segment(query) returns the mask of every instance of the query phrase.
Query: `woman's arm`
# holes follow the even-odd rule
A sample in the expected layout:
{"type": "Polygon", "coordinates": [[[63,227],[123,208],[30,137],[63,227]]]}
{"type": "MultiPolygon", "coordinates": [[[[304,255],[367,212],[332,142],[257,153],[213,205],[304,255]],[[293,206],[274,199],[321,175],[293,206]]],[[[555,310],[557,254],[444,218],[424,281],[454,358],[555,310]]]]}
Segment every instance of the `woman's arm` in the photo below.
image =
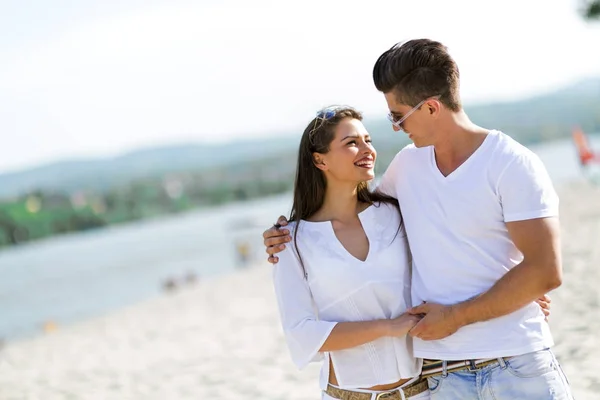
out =
{"type": "Polygon", "coordinates": [[[385,336],[401,337],[406,335],[410,329],[412,329],[420,319],[420,317],[407,314],[403,314],[395,319],[387,320],[381,320],[354,322],[345,322],[337,323],[319,350],[321,352],[325,352],[336,351],[355,347],[375,340],[385,336]]]}

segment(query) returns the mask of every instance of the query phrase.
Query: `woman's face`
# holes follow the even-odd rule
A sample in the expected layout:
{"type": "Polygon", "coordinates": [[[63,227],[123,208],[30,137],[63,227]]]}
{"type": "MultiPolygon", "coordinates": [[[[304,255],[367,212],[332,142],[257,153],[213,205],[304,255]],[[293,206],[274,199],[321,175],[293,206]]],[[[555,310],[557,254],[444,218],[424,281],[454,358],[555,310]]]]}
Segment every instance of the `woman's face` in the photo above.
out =
{"type": "Polygon", "coordinates": [[[374,179],[374,168],[376,157],[376,151],[372,145],[370,136],[366,129],[360,120],[349,118],[345,118],[339,122],[335,129],[334,137],[329,147],[329,152],[325,154],[316,153],[314,154],[317,166],[324,171],[328,180],[332,179],[342,182],[350,182],[354,184],[374,179]]]}

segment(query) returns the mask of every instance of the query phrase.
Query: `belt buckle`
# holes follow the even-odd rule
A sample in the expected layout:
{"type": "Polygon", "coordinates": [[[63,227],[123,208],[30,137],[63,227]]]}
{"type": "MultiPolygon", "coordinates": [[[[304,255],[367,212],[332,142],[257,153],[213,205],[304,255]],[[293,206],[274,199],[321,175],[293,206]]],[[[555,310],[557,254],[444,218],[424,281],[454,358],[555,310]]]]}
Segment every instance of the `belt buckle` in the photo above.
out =
{"type": "Polygon", "coordinates": [[[377,394],[377,395],[375,398],[375,400],[385,400],[385,399],[393,396],[394,392],[395,392],[402,389],[398,389],[391,391],[377,394]]]}

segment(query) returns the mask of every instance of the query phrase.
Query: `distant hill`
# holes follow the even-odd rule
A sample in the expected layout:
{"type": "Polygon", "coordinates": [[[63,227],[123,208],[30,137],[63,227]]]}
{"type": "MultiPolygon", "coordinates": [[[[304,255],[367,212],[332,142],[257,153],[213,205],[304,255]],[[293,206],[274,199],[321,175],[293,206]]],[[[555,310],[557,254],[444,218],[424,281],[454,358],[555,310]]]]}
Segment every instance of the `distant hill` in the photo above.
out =
{"type": "Polygon", "coordinates": [[[15,196],[34,190],[53,190],[69,192],[82,189],[103,190],[138,179],[151,178],[167,173],[218,167],[224,165],[252,160],[266,154],[274,154],[284,149],[290,150],[290,137],[286,139],[276,138],[265,141],[240,141],[224,144],[200,144],[194,143],[154,148],[144,149],[113,158],[65,161],[44,165],[27,170],[0,175],[0,198],[15,196]]]}
{"type": "Polygon", "coordinates": [[[474,122],[486,127],[499,129],[519,140],[524,144],[569,136],[574,126],[580,126],[585,132],[600,132],[600,78],[588,79],[554,92],[514,102],[507,102],[464,107],[474,122]]]}
{"type": "MultiPolygon", "coordinates": [[[[73,191],[83,189],[102,191],[134,180],[153,178],[171,172],[193,171],[230,165],[237,165],[277,155],[289,154],[290,164],[294,161],[294,156],[298,143],[298,135],[282,134],[273,138],[239,141],[223,144],[204,144],[190,143],[172,146],[144,149],[113,158],[65,161],[46,165],[27,170],[0,175],[0,198],[13,197],[35,190],[73,191]]],[[[499,129],[526,144],[569,136],[573,126],[577,125],[588,132],[600,132],[600,78],[582,81],[553,92],[513,102],[503,102],[464,106],[474,123],[489,128],[499,129]]],[[[381,164],[387,164],[392,154],[408,142],[405,135],[393,133],[387,119],[366,119],[365,123],[382,155],[381,164]]]]}

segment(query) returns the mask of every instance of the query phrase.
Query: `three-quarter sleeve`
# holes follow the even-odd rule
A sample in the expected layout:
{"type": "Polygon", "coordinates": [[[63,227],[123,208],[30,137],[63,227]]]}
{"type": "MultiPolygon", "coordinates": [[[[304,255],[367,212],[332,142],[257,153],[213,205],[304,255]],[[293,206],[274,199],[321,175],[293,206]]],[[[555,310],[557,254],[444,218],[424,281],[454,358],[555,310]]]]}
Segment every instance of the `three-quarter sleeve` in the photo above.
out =
{"type": "Polygon", "coordinates": [[[292,245],[290,243],[285,250],[278,254],[279,262],[273,267],[273,279],[284,335],[293,361],[300,370],[305,367],[311,362],[322,360],[322,355],[319,350],[328,337],[337,322],[320,321],[317,316],[317,312],[314,305],[308,283],[304,277],[303,269],[292,245]]]}

